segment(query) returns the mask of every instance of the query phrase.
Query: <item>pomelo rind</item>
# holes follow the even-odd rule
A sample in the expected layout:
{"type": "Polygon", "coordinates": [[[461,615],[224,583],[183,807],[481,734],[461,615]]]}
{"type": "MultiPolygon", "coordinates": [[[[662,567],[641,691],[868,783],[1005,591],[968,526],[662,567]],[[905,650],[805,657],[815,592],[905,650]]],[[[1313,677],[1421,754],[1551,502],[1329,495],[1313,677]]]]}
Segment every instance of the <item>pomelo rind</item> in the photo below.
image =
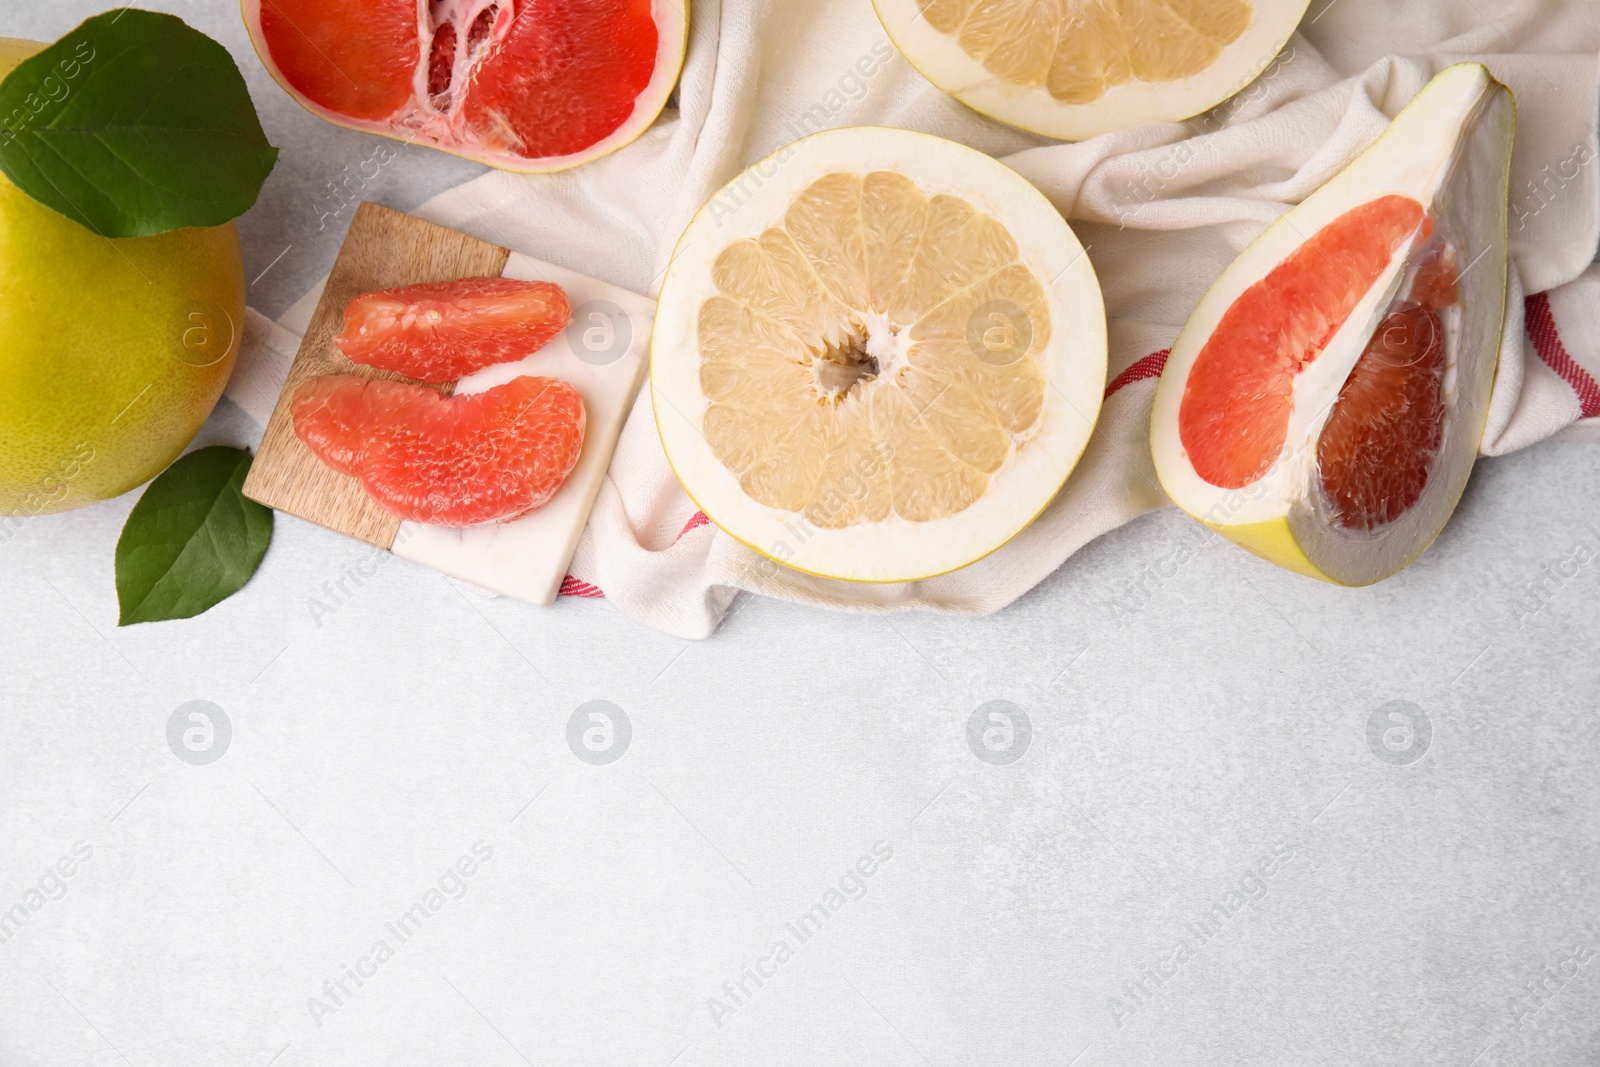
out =
{"type": "Polygon", "coordinates": [[[635,100],[634,111],[617,130],[583,151],[561,156],[529,158],[437,142],[409,135],[384,123],[355,120],[307,99],[284,75],[274,61],[259,31],[259,11],[262,0],[240,0],[241,13],[251,44],[267,72],[296,103],[318,117],[340,127],[375,134],[410,145],[423,146],[513,173],[549,173],[568,169],[614,153],[641,137],[662,113],[678,81],[686,56],[688,36],[687,0],[654,0],[652,8],[659,36],[655,71],[650,85],[635,100]]]}
{"type": "MultiPolygon", "coordinates": [[[[214,227],[189,227],[144,237],[106,239],[33,199],[0,174],[0,290],[0,326],[15,328],[0,355],[0,470],[0,516],[37,516],[76,509],[129,492],[158,475],[182,453],[214,410],[237,359],[244,321],[246,279],[237,228],[233,220],[214,227]],[[225,336],[228,344],[215,356],[211,341],[225,336]]],[[[46,43],[0,36],[0,78],[46,43]]],[[[0,541],[16,527],[0,522],[0,541]]]]}
{"type": "Polygon", "coordinates": [[[1229,526],[1208,522],[1204,525],[1255,555],[1288,570],[1333,584],[1343,584],[1323,572],[1308,558],[1295,540],[1286,519],[1277,519],[1248,525],[1229,526]]]}
{"type": "Polygon", "coordinates": [[[703,205],[675,246],[659,298],[651,345],[651,385],[654,416],[672,470],[691,499],[713,524],[751,550],[790,569],[818,577],[876,584],[928,579],[972,564],[1015,538],[1051,503],[1088,446],[1100,408],[1106,377],[1106,325],[1099,283],[1079,241],[1047,198],[1020,175],[980,152],[935,136],[895,128],[853,127],[821,131],[785,146],[733,179],[703,205]],[[705,403],[698,387],[697,315],[701,302],[717,290],[710,284],[710,262],[729,243],[771,227],[798,192],[826,173],[899,170],[928,195],[957,195],[1007,226],[1019,248],[1018,261],[1032,268],[1050,296],[1049,380],[1040,425],[1022,450],[1033,476],[1033,501],[1025,508],[1014,507],[986,533],[983,525],[1001,505],[994,487],[964,512],[922,524],[896,518],[834,530],[815,529],[798,513],[780,513],[748,499],[698,430],[705,403]],[[920,553],[884,531],[885,522],[895,531],[913,529],[920,553]],[[827,161],[795,168],[793,159],[827,151],[827,161]],[[947,175],[976,169],[983,177],[964,183],[947,175]],[[684,261],[697,241],[705,243],[691,269],[684,261]],[[1050,455],[1040,441],[1058,443],[1059,455],[1050,455]]]}

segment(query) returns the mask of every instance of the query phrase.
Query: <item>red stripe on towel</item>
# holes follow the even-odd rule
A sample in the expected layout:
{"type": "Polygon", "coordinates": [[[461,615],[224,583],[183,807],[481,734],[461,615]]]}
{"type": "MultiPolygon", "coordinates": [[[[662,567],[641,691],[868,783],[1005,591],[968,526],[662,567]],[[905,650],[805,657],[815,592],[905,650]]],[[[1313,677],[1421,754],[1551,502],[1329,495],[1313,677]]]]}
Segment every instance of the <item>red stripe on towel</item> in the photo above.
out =
{"type": "Polygon", "coordinates": [[[1170,353],[1169,349],[1153,353],[1138,360],[1111,381],[1104,392],[1104,399],[1108,399],[1114,394],[1126,386],[1135,382],[1159,377],[1170,353]]]}
{"type": "Polygon", "coordinates": [[[603,598],[605,594],[598,587],[569,575],[564,578],[558,595],[586,598],[603,598]]]}
{"type": "Polygon", "coordinates": [[[1580,405],[1580,418],[1600,417],[1600,383],[1569,354],[1562,342],[1550,307],[1547,293],[1537,293],[1527,297],[1525,302],[1527,331],[1540,358],[1574,390],[1580,405]]]}

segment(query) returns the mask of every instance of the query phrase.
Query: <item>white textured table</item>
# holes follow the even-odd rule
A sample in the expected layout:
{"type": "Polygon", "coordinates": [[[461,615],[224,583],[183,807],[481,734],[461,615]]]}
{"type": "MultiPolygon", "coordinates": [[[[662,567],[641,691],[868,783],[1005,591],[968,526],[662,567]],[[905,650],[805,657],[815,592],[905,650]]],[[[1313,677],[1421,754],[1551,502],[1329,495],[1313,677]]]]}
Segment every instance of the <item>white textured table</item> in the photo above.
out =
{"type": "MultiPolygon", "coordinates": [[[[1340,592],[1263,566],[1168,511],[1096,542],[1021,603],[992,620],[845,617],[746,599],[712,640],[692,645],[638,628],[600,601],[565,600],[551,611],[477,597],[433,573],[284,518],[262,569],[244,592],[197,620],[116,630],[111,550],[133,498],[30,523],[0,546],[0,1057],[5,1067],[395,1064],[862,1065],[1580,1065],[1600,1058],[1600,578],[1600,448],[1550,445],[1481,465],[1455,522],[1424,561],[1376,589],[1340,592]],[[206,701],[217,730],[205,755],[183,747],[188,701],[206,701]],[[1005,723],[969,720],[1012,704],[1007,759],[1005,723]]],[[[272,85],[253,56],[232,3],[161,3],[225,42],[241,60],[271,138],[286,151],[259,204],[241,223],[253,306],[275,315],[331,265],[345,217],[331,193],[379,144],[309,117],[272,85]]],[[[477,169],[440,153],[404,148],[360,192],[404,210],[477,169]]],[[[101,6],[88,0],[7,10],[0,33],[52,39],[101,6]]],[[[225,401],[199,441],[252,444],[260,429],[225,401]]]]}

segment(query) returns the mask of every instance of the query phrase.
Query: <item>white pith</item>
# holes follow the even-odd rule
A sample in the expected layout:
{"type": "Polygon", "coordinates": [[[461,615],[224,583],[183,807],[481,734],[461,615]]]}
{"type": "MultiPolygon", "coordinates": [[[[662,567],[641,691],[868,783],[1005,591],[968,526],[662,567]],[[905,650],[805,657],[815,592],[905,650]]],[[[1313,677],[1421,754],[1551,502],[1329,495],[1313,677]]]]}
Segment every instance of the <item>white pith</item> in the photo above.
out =
{"type": "Polygon", "coordinates": [[[931,82],[979,112],[1027,130],[1065,140],[1082,140],[1113,130],[1151,122],[1183,120],[1204,112],[1244,89],[1271,66],[1306,11],[1310,0],[1260,0],[1253,6],[1251,23],[1237,40],[1224,47],[1210,67],[1189,77],[1161,82],[1130,81],[1110,88],[1100,98],[1085,104],[1067,104],[1053,98],[1044,86],[1030,87],[1003,82],[963,49],[955,36],[936,30],[923,15],[918,0],[873,0],[879,17],[891,39],[916,69],[931,82]]]}
{"type": "MultiPolygon", "coordinates": [[[[1105,385],[1106,345],[1104,310],[1096,277],[1078,241],[1054,207],[1020,176],[985,155],[936,137],[895,129],[859,128],[821,132],[785,148],[734,180],[702,208],[677,245],[661,292],[652,342],[652,392],[658,426],[670,463],[692,498],[718,526],[756,550],[802,571],[851,580],[885,582],[926,578],[966,565],[998,548],[1028,524],[1051,500],[1087,446],[1105,385]],[[1008,228],[1019,249],[1018,258],[1044,284],[1051,320],[1050,340],[1040,355],[1048,379],[1041,416],[977,501],[958,513],[926,522],[910,522],[896,515],[839,529],[816,528],[799,513],[769,508],[750,499],[701,433],[700,424],[708,405],[701,388],[697,317],[702,303],[717,292],[711,266],[725,247],[777,224],[799,193],[824,174],[894,171],[912,180],[929,197],[942,192],[961,197],[1008,228]]],[[[878,360],[880,377],[905,361],[909,333],[879,314],[865,322],[865,353],[878,360]]],[[[852,338],[827,338],[831,344],[851,343],[852,338]]]]}
{"type": "Polygon", "coordinates": [[[682,66],[687,39],[687,20],[683,0],[652,0],[652,13],[658,32],[656,64],[651,84],[636,98],[630,116],[611,134],[580,152],[559,156],[521,157],[505,149],[483,145],[459,113],[452,115],[435,108],[428,94],[429,58],[435,30],[449,20],[458,27],[455,62],[451,73],[452,102],[459,100],[459,87],[468,84],[486,51],[505,37],[513,21],[512,0],[439,0],[437,17],[430,15],[434,0],[416,0],[419,59],[414,75],[412,97],[399,112],[382,121],[350,118],[305,98],[280,71],[259,31],[261,0],[241,0],[242,13],[259,57],[275,80],[303,107],[330,122],[436,148],[507,170],[532,173],[559,171],[605,155],[635,140],[658,116],[668,100],[682,66]],[[481,12],[493,8],[499,9],[489,34],[475,47],[469,47],[469,28],[481,12]]]}
{"type": "Polygon", "coordinates": [[[1293,538],[1311,562],[1331,578],[1354,585],[1373,581],[1396,571],[1430,543],[1453,511],[1481,440],[1498,354],[1506,284],[1506,177],[1514,115],[1509,93],[1478,64],[1460,64],[1438,75],[1356,161],[1264,232],[1235,260],[1201,301],[1173,345],[1152,408],[1152,451],[1163,488],[1183,510],[1221,529],[1287,519],[1293,538]],[[1406,278],[1410,245],[1404,246],[1316,360],[1293,381],[1291,413],[1281,459],[1256,482],[1235,490],[1208,484],[1193,468],[1180,438],[1178,414],[1193,363],[1230,306],[1307,239],[1346,211],[1390,193],[1410,196],[1438,219],[1439,232],[1451,244],[1461,276],[1461,303],[1440,313],[1445,333],[1445,436],[1421,499],[1396,520],[1370,532],[1342,528],[1328,512],[1318,480],[1316,449],[1322,428],[1345,382],[1406,278]]]}

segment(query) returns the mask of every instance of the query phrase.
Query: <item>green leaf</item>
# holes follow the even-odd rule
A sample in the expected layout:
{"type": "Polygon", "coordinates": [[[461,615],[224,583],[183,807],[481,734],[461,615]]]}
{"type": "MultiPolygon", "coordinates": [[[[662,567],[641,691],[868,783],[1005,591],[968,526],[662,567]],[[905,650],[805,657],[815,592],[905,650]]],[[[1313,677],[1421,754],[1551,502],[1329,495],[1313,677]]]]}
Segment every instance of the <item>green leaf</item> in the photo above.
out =
{"type": "Polygon", "coordinates": [[[236,448],[215,445],[184,455],[153,481],[131,511],[116,547],[115,566],[121,625],[192,617],[205,611],[242,588],[256,570],[267,549],[273,529],[273,510],[243,496],[241,489],[252,460],[249,452],[236,448]]]}
{"type": "Polygon", "coordinates": [[[128,8],[92,17],[59,41],[18,64],[0,84],[0,169],[30,197],[106,237],[140,237],[182,227],[220,225],[249,209],[277,159],[277,150],[267,142],[237,65],[224,47],[175,16],[128,8]]]}

